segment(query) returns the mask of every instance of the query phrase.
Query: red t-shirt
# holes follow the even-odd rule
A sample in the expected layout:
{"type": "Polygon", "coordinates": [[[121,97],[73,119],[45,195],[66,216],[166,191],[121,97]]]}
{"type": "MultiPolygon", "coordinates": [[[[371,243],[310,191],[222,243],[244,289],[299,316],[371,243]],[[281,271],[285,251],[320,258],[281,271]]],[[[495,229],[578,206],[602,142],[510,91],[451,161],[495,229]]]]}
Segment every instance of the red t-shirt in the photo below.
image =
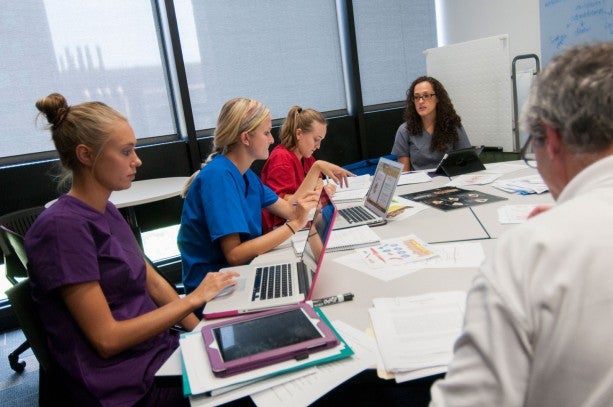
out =
{"type": "MultiPolygon", "coordinates": [[[[316,160],[313,156],[299,160],[295,154],[279,143],[272,151],[261,172],[261,178],[262,182],[273,190],[282,199],[286,195],[295,193],[303,181],[306,175],[316,160]]],[[[263,209],[262,214],[263,226],[262,224],[263,233],[266,233],[286,220],[273,215],[267,211],[263,209]]]]}

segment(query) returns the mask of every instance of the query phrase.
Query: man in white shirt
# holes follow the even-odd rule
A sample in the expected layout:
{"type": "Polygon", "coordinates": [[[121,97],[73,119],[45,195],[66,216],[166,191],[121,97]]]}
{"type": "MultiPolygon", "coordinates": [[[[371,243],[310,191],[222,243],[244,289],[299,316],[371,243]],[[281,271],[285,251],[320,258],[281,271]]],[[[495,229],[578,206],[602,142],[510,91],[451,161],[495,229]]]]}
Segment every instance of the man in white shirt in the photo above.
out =
{"type": "Polygon", "coordinates": [[[523,111],[522,121],[531,135],[521,152],[527,161],[526,151],[533,150],[540,173],[557,202],[553,208],[539,214],[501,237],[493,254],[487,258],[469,293],[463,332],[455,344],[454,357],[445,379],[437,381],[431,389],[431,406],[613,406],[613,236],[613,42],[574,47],[555,57],[537,77],[523,111]]]}

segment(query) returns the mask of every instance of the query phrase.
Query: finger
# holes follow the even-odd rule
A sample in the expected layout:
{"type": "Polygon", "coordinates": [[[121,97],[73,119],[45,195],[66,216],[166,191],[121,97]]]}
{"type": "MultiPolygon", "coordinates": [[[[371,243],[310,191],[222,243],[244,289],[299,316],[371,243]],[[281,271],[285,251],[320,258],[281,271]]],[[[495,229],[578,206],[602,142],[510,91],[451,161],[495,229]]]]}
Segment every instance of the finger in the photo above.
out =
{"type": "Polygon", "coordinates": [[[536,207],[538,208],[534,208],[527,216],[527,219],[529,219],[537,215],[543,211],[539,209],[541,208],[536,207]]]}
{"type": "Polygon", "coordinates": [[[329,178],[333,180],[335,183],[340,184],[341,181],[340,181],[338,176],[332,172],[328,173],[330,174],[326,174],[329,178]]]}
{"type": "Polygon", "coordinates": [[[341,182],[340,184],[342,188],[343,184],[345,187],[348,187],[348,178],[346,173],[343,173],[341,176],[341,182]]]}
{"type": "Polygon", "coordinates": [[[528,214],[527,219],[529,219],[543,212],[544,212],[551,208],[549,206],[545,206],[541,205],[536,207],[528,214]]]}

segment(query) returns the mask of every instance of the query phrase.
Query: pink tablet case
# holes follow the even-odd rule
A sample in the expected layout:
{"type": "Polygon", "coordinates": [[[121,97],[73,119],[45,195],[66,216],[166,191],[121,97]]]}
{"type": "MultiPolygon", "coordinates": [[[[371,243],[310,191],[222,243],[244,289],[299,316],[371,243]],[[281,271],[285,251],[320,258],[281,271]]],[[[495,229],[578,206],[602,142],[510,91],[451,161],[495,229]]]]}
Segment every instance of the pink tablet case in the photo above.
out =
{"type": "MultiPolygon", "coordinates": [[[[234,318],[217,323],[204,326],[202,332],[206,351],[214,374],[220,377],[225,377],[292,359],[302,360],[312,353],[339,345],[339,340],[330,328],[308,304],[300,304],[234,318]],[[322,336],[299,343],[270,350],[226,362],[222,360],[221,352],[216,348],[217,344],[214,335],[214,330],[221,327],[264,318],[275,318],[275,315],[301,309],[312,320],[322,336]]],[[[286,326],[279,326],[278,330],[284,330],[286,326]]]]}

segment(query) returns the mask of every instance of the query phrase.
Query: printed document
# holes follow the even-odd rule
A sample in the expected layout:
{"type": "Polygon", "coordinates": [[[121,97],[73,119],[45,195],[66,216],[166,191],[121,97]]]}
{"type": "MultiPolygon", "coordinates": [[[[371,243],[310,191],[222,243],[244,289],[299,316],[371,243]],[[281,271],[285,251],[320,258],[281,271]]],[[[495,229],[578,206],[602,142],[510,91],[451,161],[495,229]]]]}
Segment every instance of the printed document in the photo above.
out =
{"type": "Polygon", "coordinates": [[[389,281],[409,274],[422,269],[433,268],[456,268],[479,267],[484,259],[484,252],[481,242],[460,242],[429,244],[429,247],[438,255],[427,259],[398,265],[389,265],[383,268],[373,268],[364,262],[360,253],[355,251],[344,256],[334,258],[334,261],[357,270],[384,281],[389,281]]]}
{"type": "Polygon", "coordinates": [[[438,367],[445,367],[451,360],[454,343],[461,331],[465,308],[466,293],[459,291],[437,292],[417,296],[388,298],[377,298],[373,300],[374,307],[369,310],[379,350],[384,364],[385,370],[394,373],[405,372],[438,367]]]}

